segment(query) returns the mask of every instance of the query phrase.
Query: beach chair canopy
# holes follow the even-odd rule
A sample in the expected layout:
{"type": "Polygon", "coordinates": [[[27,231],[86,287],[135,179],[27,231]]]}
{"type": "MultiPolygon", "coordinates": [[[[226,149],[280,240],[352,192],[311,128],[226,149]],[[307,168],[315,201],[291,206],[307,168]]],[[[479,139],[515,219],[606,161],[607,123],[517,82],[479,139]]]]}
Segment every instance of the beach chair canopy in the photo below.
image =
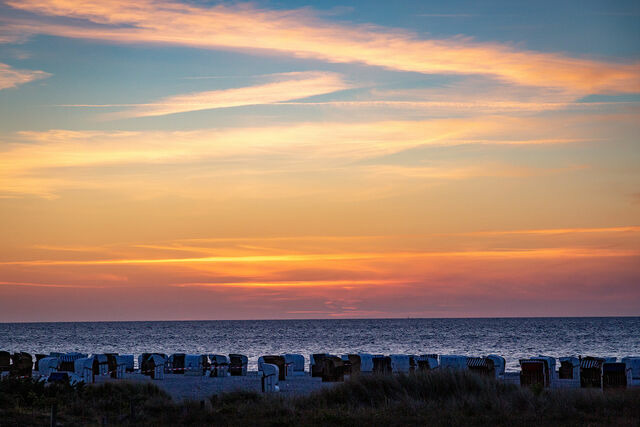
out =
{"type": "Polygon", "coordinates": [[[621,360],[625,363],[626,369],[630,372],[630,376],[632,380],[640,380],[640,357],[626,357],[621,360]]]}

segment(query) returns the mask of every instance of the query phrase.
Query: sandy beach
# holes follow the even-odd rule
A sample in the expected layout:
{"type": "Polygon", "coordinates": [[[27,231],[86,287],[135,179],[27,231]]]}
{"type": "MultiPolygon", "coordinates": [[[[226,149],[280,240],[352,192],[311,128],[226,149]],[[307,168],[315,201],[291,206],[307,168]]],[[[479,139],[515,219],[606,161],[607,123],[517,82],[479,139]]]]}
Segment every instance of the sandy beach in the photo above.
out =
{"type": "MultiPolygon", "coordinates": [[[[168,374],[161,380],[155,380],[147,376],[137,373],[127,373],[123,379],[118,380],[107,377],[96,377],[96,384],[108,382],[120,382],[127,381],[139,383],[150,382],[167,392],[175,401],[190,400],[199,400],[206,399],[214,394],[236,391],[250,391],[261,392],[261,378],[257,371],[253,371],[244,376],[214,377],[168,374]]],[[[303,376],[293,376],[279,382],[280,390],[279,394],[286,397],[305,395],[323,388],[332,386],[339,383],[323,383],[319,377],[312,377],[307,374],[303,376]]]]}

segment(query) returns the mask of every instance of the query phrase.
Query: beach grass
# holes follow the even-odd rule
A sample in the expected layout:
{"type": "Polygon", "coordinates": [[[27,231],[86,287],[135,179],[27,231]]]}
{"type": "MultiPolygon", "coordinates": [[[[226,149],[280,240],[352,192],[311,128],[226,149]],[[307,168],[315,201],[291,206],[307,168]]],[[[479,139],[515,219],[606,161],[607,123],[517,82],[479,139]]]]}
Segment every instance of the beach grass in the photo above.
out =
{"type": "Polygon", "coordinates": [[[599,425],[640,426],[640,389],[603,392],[599,390],[548,390],[523,388],[466,372],[435,371],[425,374],[390,376],[364,376],[304,396],[290,397],[239,391],[215,395],[206,401],[173,402],[170,396],[152,384],[112,383],[93,386],[72,387],[67,385],[46,386],[29,381],[4,381],[0,383],[0,425],[49,425],[52,405],[56,405],[58,422],[64,425],[255,425],[264,426],[309,425],[313,426],[460,425],[564,425],[568,426],[599,425]]]}

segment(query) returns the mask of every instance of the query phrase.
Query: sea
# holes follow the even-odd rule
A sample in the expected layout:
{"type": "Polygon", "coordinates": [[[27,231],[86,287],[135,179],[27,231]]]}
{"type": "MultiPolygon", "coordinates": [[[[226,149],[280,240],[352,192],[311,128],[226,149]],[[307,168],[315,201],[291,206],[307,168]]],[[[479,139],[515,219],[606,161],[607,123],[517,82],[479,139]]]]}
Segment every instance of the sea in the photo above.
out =
{"type": "Polygon", "coordinates": [[[517,370],[519,358],[541,355],[557,357],[568,356],[602,356],[611,357],[640,356],[640,317],[576,317],[570,318],[536,318],[382,319],[180,321],[25,323],[0,323],[0,350],[47,354],[51,352],[113,353],[138,355],[144,352],[207,354],[241,353],[249,356],[249,369],[257,370],[257,360],[260,355],[291,353],[309,354],[316,353],[346,354],[359,352],[377,354],[448,354],[475,356],[497,354],[506,358],[507,370],[517,370]]]}

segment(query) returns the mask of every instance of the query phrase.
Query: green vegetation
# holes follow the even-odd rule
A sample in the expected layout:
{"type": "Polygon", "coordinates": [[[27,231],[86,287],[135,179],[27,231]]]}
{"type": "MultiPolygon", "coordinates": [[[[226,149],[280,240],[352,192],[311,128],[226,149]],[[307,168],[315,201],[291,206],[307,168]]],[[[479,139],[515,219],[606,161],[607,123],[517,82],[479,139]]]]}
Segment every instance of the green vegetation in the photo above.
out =
{"type": "Polygon", "coordinates": [[[168,395],[153,385],[113,383],[98,386],[72,387],[65,385],[46,386],[34,382],[13,380],[0,382],[0,425],[49,425],[51,405],[56,404],[59,423],[66,425],[234,425],[336,425],[340,426],[403,425],[613,425],[640,425],[640,390],[625,390],[603,393],[597,390],[534,390],[521,388],[465,372],[437,372],[407,376],[363,377],[302,397],[267,396],[250,392],[236,392],[214,396],[207,402],[173,402],[168,395]]]}

